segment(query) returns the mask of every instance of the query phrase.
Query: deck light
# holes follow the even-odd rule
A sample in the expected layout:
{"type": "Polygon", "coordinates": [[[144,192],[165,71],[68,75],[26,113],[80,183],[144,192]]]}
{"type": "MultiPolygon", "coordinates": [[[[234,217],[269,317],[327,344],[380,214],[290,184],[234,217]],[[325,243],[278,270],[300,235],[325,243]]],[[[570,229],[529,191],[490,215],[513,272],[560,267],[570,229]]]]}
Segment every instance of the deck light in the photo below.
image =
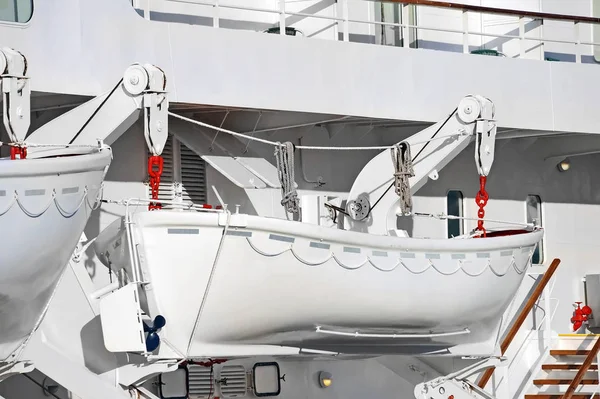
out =
{"type": "Polygon", "coordinates": [[[570,166],[570,162],[568,158],[566,158],[560,162],[557,166],[558,170],[561,172],[565,172],[569,170],[570,166]]]}
{"type": "Polygon", "coordinates": [[[332,377],[331,373],[322,371],[319,374],[319,383],[322,388],[326,388],[332,385],[332,377]]]}

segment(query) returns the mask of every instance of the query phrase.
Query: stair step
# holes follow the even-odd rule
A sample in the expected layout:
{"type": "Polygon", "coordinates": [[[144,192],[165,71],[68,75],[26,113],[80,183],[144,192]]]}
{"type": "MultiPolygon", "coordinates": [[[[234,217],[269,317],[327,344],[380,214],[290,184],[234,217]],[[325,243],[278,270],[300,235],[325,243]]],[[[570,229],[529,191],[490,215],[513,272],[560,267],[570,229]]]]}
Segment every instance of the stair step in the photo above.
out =
{"type": "MultiPolygon", "coordinates": [[[[526,394],[523,399],[561,399],[565,395],[563,394],[545,394],[541,393],[543,394],[526,394]]],[[[574,394],[571,399],[588,399],[592,398],[593,394],[592,393],[588,394],[574,394]]]]}
{"type": "MultiPolygon", "coordinates": [[[[572,379],[537,379],[533,381],[534,385],[569,385],[572,381],[572,379]]],[[[582,385],[595,385],[599,384],[599,380],[597,379],[582,379],[580,383],[582,385]]]]}
{"type": "Polygon", "coordinates": [[[557,349],[553,350],[550,350],[550,355],[553,356],[572,356],[577,355],[575,356],[584,355],[588,355],[590,352],[590,350],[575,350],[567,349],[568,350],[563,349],[555,350],[557,349]]]}
{"type": "MultiPolygon", "coordinates": [[[[555,370],[579,370],[582,365],[581,363],[577,364],[569,364],[555,363],[553,364],[546,364],[542,365],[542,370],[550,371],[555,370]]],[[[598,365],[596,364],[591,364],[588,370],[598,370],[598,365]]]]}

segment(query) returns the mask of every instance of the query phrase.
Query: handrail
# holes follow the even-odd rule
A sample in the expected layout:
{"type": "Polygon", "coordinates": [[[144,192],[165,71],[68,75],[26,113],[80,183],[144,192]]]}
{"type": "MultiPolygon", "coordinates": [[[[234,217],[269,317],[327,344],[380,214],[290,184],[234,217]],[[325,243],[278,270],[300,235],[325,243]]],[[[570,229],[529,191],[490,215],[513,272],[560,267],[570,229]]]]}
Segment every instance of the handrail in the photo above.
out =
{"type": "Polygon", "coordinates": [[[559,14],[540,12],[518,10],[483,6],[470,5],[458,3],[429,0],[372,0],[370,1],[395,3],[428,6],[440,8],[449,8],[459,10],[483,13],[494,14],[509,15],[523,17],[528,17],[536,19],[544,19],[559,20],[575,22],[596,23],[600,23],[600,18],[592,17],[559,14]]]}
{"type": "Polygon", "coordinates": [[[578,372],[566,391],[562,399],[571,399],[576,389],[579,385],[585,374],[596,357],[596,356],[600,350],[600,338],[598,338],[595,344],[587,356],[578,372]]]}
{"type": "MultiPolygon", "coordinates": [[[[591,52],[596,58],[600,41],[593,38],[589,40],[586,33],[581,33],[581,25],[600,26],[600,17],[582,16],[471,5],[442,0],[339,0],[319,3],[328,4],[319,11],[333,6],[333,11],[322,15],[309,7],[297,12],[286,9],[286,1],[278,1],[278,7],[257,7],[237,2],[233,3],[223,0],[137,0],[138,3],[145,3],[144,18],[150,20],[151,2],[173,2],[190,4],[213,8],[213,13],[206,8],[197,15],[213,19],[213,27],[217,28],[221,27],[219,10],[243,10],[279,16],[277,23],[271,19],[261,20],[260,24],[279,28],[279,35],[288,35],[288,28],[307,18],[314,18],[333,22],[326,27],[304,35],[309,38],[333,28],[334,34],[321,37],[336,40],[351,41],[351,34],[351,24],[363,24],[383,28],[401,29],[402,36],[393,39],[395,44],[406,48],[419,47],[418,32],[442,32],[462,35],[462,53],[471,54],[473,46],[471,37],[482,37],[481,45],[484,50],[489,43],[492,49],[505,42],[518,43],[517,47],[511,46],[510,54],[505,55],[514,58],[537,58],[550,61],[555,59],[545,57],[544,51],[527,54],[532,50],[548,43],[568,44],[573,46],[568,55],[575,56],[574,63],[583,63],[582,57],[589,57],[591,52]],[[458,28],[452,24],[447,26],[437,24],[410,22],[408,5],[453,10],[462,14],[462,27],[458,28]],[[350,18],[349,2],[361,3],[365,1],[384,4],[388,3],[402,6],[402,19],[397,22],[373,19],[370,13],[367,18],[350,18]],[[513,27],[499,33],[487,32],[483,23],[476,29],[477,25],[469,27],[468,12],[509,16],[518,19],[518,28],[513,27]],[[549,37],[539,29],[533,36],[527,33],[544,25],[544,20],[561,21],[571,25],[568,38],[549,37]],[[483,38],[494,38],[490,42],[484,43],[483,38]],[[527,18],[533,20],[534,24],[526,23],[527,18]],[[532,47],[532,41],[538,43],[532,47]]],[[[461,52],[455,45],[460,45],[460,41],[447,39],[453,44],[446,51],[461,52]]],[[[253,20],[245,29],[257,31],[253,20]]],[[[388,44],[386,39],[382,41],[374,44],[388,44]]],[[[567,59],[560,59],[564,62],[572,62],[567,59]]],[[[441,42],[447,41],[442,38],[441,42]]]]}
{"type": "MultiPolygon", "coordinates": [[[[501,353],[503,355],[511,344],[527,317],[552,277],[561,261],[557,258],[555,258],[550,265],[530,297],[528,299],[525,305],[514,322],[509,331],[503,340],[500,347],[501,353]]],[[[493,374],[495,368],[492,367],[487,369],[478,382],[478,386],[483,389],[493,374]]]]}

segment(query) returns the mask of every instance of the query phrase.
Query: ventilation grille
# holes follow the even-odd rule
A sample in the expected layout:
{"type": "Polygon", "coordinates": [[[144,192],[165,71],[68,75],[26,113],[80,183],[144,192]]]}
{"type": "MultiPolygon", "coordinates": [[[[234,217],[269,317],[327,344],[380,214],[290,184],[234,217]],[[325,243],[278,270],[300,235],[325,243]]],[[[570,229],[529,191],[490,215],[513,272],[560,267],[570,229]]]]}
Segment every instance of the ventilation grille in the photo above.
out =
{"type": "Polygon", "coordinates": [[[222,367],[219,378],[221,395],[225,398],[231,398],[242,397],[246,395],[247,385],[246,369],[241,365],[231,365],[222,367]]]}
{"type": "Polygon", "coordinates": [[[182,198],[184,202],[191,202],[195,204],[206,204],[206,170],[205,161],[194,152],[182,143],[180,149],[181,165],[182,198]]]}
{"type": "Polygon", "coordinates": [[[214,386],[213,382],[212,369],[209,367],[194,365],[188,365],[188,377],[189,399],[208,399],[214,392],[214,386]]]}

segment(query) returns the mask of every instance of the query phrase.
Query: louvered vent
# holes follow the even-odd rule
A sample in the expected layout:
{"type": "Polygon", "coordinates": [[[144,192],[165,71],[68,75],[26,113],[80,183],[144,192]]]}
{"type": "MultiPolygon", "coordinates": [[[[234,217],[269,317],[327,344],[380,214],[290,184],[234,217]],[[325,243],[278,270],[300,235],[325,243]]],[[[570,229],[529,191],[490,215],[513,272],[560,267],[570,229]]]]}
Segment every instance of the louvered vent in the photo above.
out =
{"type": "Polygon", "coordinates": [[[188,377],[189,399],[208,399],[214,392],[214,383],[211,368],[197,365],[188,365],[188,377]]]}
{"type": "Polygon", "coordinates": [[[182,198],[184,202],[191,202],[195,204],[206,204],[206,170],[205,161],[194,152],[182,143],[180,149],[181,165],[182,198]]]}
{"type": "Polygon", "coordinates": [[[242,397],[246,395],[247,385],[246,369],[241,365],[229,365],[222,368],[219,376],[220,390],[223,398],[231,398],[242,397]]]}

